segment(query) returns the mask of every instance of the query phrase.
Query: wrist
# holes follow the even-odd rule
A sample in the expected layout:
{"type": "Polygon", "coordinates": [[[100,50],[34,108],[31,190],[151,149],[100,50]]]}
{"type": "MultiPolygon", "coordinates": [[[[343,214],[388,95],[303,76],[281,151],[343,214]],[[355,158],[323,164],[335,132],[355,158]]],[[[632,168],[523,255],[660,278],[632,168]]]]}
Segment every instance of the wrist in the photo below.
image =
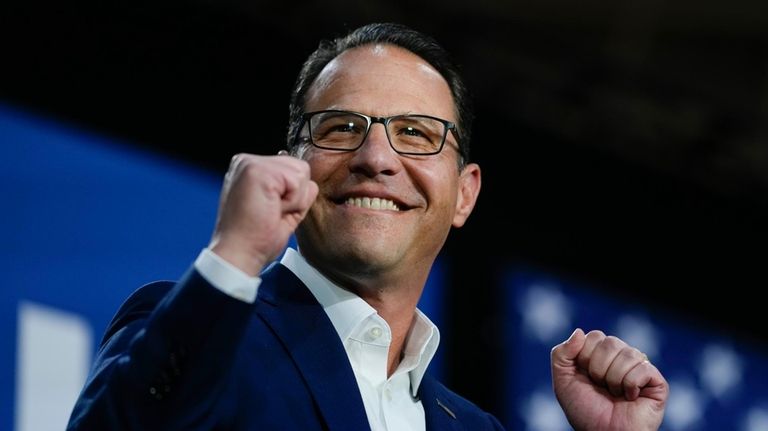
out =
{"type": "Polygon", "coordinates": [[[224,260],[249,276],[258,276],[267,262],[261,254],[253,253],[245,247],[241,247],[222,241],[214,240],[208,246],[209,250],[224,260]]]}

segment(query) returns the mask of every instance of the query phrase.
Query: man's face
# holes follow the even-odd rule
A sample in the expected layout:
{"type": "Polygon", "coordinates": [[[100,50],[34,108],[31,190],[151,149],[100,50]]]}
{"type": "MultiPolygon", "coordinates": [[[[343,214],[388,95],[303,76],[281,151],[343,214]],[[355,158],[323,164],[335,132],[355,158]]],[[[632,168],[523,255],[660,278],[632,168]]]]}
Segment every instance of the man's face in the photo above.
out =
{"type": "MultiPolygon", "coordinates": [[[[362,146],[353,152],[342,152],[309,147],[303,157],[310,163],[312,179],[320,186],[318,198],[296,233],[302,253],[312,262],[334,272],[328,275],[354,282],[384,276],[393,280],[406,275],[425,278],[451,227],[462,225],[474,205],[480,181],[479,168],[473,163],[460,174],[458,167],[458,148],[454,136],[449,132],[443,150],[436,155],[424,156],[400,155],[390,146],[383,124],[374,123],[362,146]],[[375,198],[388,203],[380,206],[387,209],[372,208],[366,201],[375,198]],[[391,209],[390,201],[399,209],[391,209]]],[[[425,61],[409,51],[389,45],[369,45],[345,51],[325,67],[309,90],[305,108],[306,112],[333,109],[354,111],[373,116],[389,116],[399,114],[425,114],[456,122],[453,100],[448,85],[441,75],[425,61]]]]}

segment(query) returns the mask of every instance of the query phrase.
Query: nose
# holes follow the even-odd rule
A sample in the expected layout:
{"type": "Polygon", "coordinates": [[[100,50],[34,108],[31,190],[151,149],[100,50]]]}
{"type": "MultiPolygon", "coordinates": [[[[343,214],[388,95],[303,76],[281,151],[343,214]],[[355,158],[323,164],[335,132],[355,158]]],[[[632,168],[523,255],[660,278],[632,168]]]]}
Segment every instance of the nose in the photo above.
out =
{"type": "Polygon", "coordinates": [[[392,148],[389,142],[384,125],[379,123],[373,123],[363,143],[354,153],[350,163],[350,170],[354,172],[359,172],[372,177],[380,174],[389,175],[395,174],[401,166],[398,153],[392,148]]]}

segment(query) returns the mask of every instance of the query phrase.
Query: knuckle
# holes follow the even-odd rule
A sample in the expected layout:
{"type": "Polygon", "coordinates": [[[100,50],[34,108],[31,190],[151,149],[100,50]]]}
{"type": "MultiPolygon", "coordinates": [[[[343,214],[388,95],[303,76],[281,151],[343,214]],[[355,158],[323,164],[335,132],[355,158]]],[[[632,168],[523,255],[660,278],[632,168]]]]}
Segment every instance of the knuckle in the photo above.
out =
{"type": "Polygon", "coordinates": [[[619,349],[623,349],[626,345],[622,340],[617,337],[613,336],[607,336],[602,342],[606,348],[614,349],[619,350],[619,349]]]}
{"type": "Polygon", "coordinates": [[[600,330],[591,330],[586,334],[586,338],[589,340],[598,340],[604,338],[605,338],[605,334],[600,330]]]}
{"type": "Polygon", "coordinates": [[[646,357],[646,355],[638,349],[633,347],[628,346],[624,349],[627,350],[631,358],[639,360],[644,360],[646,357]]]}

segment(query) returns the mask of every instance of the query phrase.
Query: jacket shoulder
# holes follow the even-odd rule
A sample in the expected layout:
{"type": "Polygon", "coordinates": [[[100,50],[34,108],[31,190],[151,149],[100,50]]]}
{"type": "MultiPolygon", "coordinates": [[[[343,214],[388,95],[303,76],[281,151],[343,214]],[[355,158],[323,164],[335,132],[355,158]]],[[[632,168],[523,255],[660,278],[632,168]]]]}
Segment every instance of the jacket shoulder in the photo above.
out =
{"type": "Polygon", "coordinates": [[[163,280],[149,283],[142,286],[135,290],[122,304],[115,314],[107,328],[101,341],[102,346],[116,332],[132,321],[145,317],[152,312],[156,306],[173,287],[177,283],[173,281],[163,280]]]}

